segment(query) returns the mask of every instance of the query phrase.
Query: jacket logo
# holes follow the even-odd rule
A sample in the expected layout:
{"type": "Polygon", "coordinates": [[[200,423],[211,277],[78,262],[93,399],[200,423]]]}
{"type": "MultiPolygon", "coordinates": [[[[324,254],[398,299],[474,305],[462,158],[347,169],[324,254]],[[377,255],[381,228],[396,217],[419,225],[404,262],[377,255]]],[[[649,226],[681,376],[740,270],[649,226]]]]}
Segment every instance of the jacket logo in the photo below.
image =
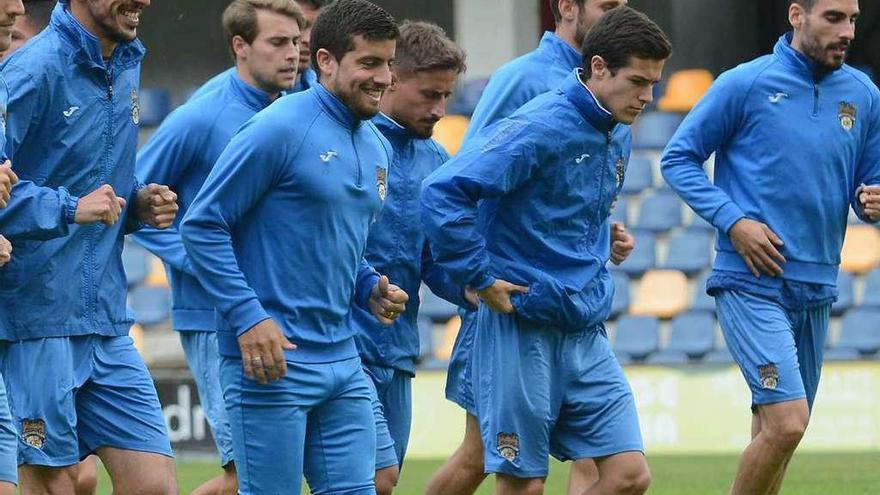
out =
{"type": "Polygon", "coordinates": [[[23,441],[30,446],[37,449],[42,449],[45,441],[45,421],[38,419],[24,419],[22,422],[22,428],[21,433],[23,441]]]}
{"type": "Polygon", "coordinates": [[[496,450],[503,458],[509,462],[513,462],[517,459],[519,452],[519,439],[517,433],[508,433],[500,432],[497,434],[496,441],[497,445],[496,450]]]}
{"type": "Polygon", "coordinates": [[[840,123],[844,130],[849,131],[852,129],[855,124],[856,120],[857,109],[855,105],[847,102],[841,102],[839,105],[839,117],[840,123]]]}
{"type": "Polygon", "coordinates": [[[386,197],[387,191],[387,173],[385,168],[380,167],[376,167],[376,174],[377,188],[378,194],[381,200],[384,201],[386,197]]]}
{"type": "Polygon", "coordinates": [[[69,118],[81,108],[78,106],[71,106],[70,108],[65,111],[61,112],[65,118],[69,118]]]}
{"type": "Polygon", "coordinates": [[[338,156],[338,153],[334,151],[330,150],[327,151],[319,155],[321,160],[325,163],[329,163],[331,159],[338,156]]]}
{"type": "Polygon", "coordinates": [[[772,103],[777,103],[783,98],[787,98],[790,96],[789,95],[783,92],[778,92],[773,95],[768,95],[768,100],[772,103]]]}
{"type": "Polygon", "coordinates": [[[139,97],[136,89],[132,89],[130,92],[131,108],[131,120],[135,125],[139,125],[140,117],[139,97]]]}
{"type": "Polygon", "coordinates": [[[618,190],[622,187],[625,177],[625,163],[623,157],[619,157],[616,163],[615,172],[616,183],[618,190]]]}
{"type": "Polygon", "coordinates": [[[582,154],[580,157],[576,158],[575,159],[576,164],[581,164],[585,159],[590,158],[590,156],[592,155],[584,153],[586,154],[582,154]]]}

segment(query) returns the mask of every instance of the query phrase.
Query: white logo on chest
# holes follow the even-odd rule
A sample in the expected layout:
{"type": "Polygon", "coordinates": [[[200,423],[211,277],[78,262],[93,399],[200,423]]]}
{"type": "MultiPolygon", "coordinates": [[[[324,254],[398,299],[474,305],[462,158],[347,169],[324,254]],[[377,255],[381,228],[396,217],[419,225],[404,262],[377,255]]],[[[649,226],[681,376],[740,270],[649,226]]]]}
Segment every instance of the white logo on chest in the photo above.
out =
{"type": "Polygon", "coordinates": [[[69,118],[81,108],[78,106],[72,106],[67,110],[62,112],[65,118],[69,118]]]}
{"type": "Polygon", "coordinates": [[[338,156],[338,153],[334,151],[330,150],[319,155],[321,160],[325,163],[329,163],[331,159],[338,156]]]}
{"type": "Polygon", "coordinates": [[[768,100],[772,103],[777,103],[783,98],[787,98],[789,97],[786,93],[782,92],[778,92],[773,95],[768,96],[768,100]]]}
{"type": "Polygon", "coordinates": [[[581,164],[585,159],[590,158],[590,156],[592,155],[584,153],[586,154],[582,154],[580,157],[576,158],[575,159],[576,164],[581,164]]]}

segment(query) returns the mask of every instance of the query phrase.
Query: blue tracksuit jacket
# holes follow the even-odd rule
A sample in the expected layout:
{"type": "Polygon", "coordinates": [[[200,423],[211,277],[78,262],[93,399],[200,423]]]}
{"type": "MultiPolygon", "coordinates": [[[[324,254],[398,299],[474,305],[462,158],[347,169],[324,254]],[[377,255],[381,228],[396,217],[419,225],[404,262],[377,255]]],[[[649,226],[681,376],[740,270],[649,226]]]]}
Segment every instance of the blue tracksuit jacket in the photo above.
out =
{"type": "Polygon", "coordinates": [[[736,221],[746,217],[766,223],[785,243],[781,251],[786,258],[783,279],[829,286],[835,285],[850,205],[863,217],[855,192],[860,184],[880,184],[880,92],[864,74],[847,66],[831,72],[821,71],[815,64],[790,46],[790,33],[781,37],[772,54],[741,65],[720,76],[708,93],[686,118],[666,148],[662,160],[663,177],[696,212],[719,230],[715,270],[751,275],[726,234],[736,221]],[[711,153],[716,152],[715,184],[711,183],[701,167],[711,153]]]}
{"type": "Polygon", "coordinates": [[[0,310],[3,314],[0,339],[9,340],[91,334],[126,335],[132,322],[126,311],[126,280],[121,261],[124,228],[133,229],[138,223],[132,218],[109,227],[99,224],[84,226],[72,225],[78,199],[105,183],[110,184],[118,196],[128,197],[127,215],[139,185],[133,172],[138,135],[139,106],[138,99],[140,64],[146,50],[139,41],[118,44],[110,60],[104,62],[98,39],[85,30],[69,12],[67,2],[60,2],[54,10],[49,27],[3,63],[2,72],[10,91],[5,146],[24,187],[15,186],[11,207],[1,212],[0,231],[13,241],[15,257],[0,273],[0,310]],[[39,216],[42,231],[35,234],[18,222],[21,217],[26,225],[39,216]]]}
{"type": "MultiPolygon", "coordinates": [[[[196,99],[215,90],[225,86],[228,81],[236,74],[236,68],[232,67],[216,75],[207,81],[201,86],[190,96],[190,100],[196,99]]],[[[304,91],[317,84],[317,75],[315,71],[309,67],[302,72],[298,81],[289,93],[295,93],[304,91]]]]}
{"type": "Polygon", "coordinates": [[[607,319],[614,287],[605,265],[610,256],[610,207],[622,184],[631,143],[629,126],[617,125],[573,72],[559,89],[537,97],[506,119],[484,129],[449,162],[426,179],[422,195],[422,218],[437,261],[458,284],[483,289],[499,278],[530,287],[528,293],[511,297],[518,316],[534,322],[568,331],[580,331],[607,319]]]}
{"type": "Polygon", "coordinates": [[[196,277],[180,236],[178,227],[220,154],[241,126],[257,113],[270,104],[269,95],[245,83],[235,73],[221,87],[178,108],[165,120],[138,154],[136,172],[139,179],[146,183],[155,182],[169,185],[178,195],[179,209],[174,227],[162,230],[146,227],[134,235],[135,240],[163,260],[169,276],[173,301],[172,322],[174,329],[184,331],[215,331],[216,323],[213,302],[196,277]]]}
{"type": "Polygon", "coordinates": [[[433,263],[431,252],[421,226],[419,202],[422,181],[450,157],[434,140],[418,138],[383,113],[373,119],[374,124],[393,146],[394,158],[388,174],[391,185],[381,213],[372,228],[367,243],[366,260],[379,272],[386,275],[410,296],[405,313],[390,327],[381,326],[372,314],[357,306],[352,309],[352,321],[358,330],[357,341],[361,356],[365,363],[389,367],[415,374],[415,360],[419,354],[419,337],[417,325],[419,302],[418,292],[422,280],[438,295],[458,305],[468,305],[463,297],[461,287],[453,283],[447,275],[433,263]]]}
{"type": "Polygon", "coordinates": [[[224,318],[217,334],[221,355],[239,356],[237,337],[261,321],[271,317],[298,348],[287,352],[289,362],[328,362],[357,356],[353,327],[348,322],[350,307],[355,303],[365,307],[378,275],[363,259],[368,231],[378,214],[387,189],[387,171],[393,151],[372,123],[360,120],[344,104],[319,84],[306,92],[285,96],[251,119],[230,142],[218,160],[180,226],[184,242],[200,280],[224,318]]]}

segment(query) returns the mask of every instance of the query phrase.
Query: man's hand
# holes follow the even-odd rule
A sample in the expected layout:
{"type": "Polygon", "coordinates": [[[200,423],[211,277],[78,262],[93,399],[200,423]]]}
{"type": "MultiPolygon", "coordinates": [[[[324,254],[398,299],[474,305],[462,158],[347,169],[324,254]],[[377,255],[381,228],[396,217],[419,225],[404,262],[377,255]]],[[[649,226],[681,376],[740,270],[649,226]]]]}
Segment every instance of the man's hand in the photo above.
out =
{"type": "Polygon", "coordinates": [[[859,202],[865,215],[873,222],[880,221],[880,186],[876,185],[870,186],[862,184],[859,188],[857,192],[859,202]]]}
{"type": "Polygon", "coordinates": [[[488,305],[491,310],[501,313],[513,313],[514,309],[510,301],[511,295],[515,293],[528,293],[528,287],[520,286],[511,283],[501,279],[497,279],[492,285],[478,292],[483,301],[488,305]]]}
{"type": "Polygon", "coordinates": [[[18,178],[12,169],[10,160],[6,160],[4,163],[0,164],[0,208],[5,208],[8,203],[13,185],[18,182],[18,178]]]}
{"type": "Polygon", "coordinates": [[[12,246],[10,242],[4,237],[0,234],[0,267],[4,266],[7,263],[11,260],[12,246]]]}
{"type": "Polygon", "coordinates": [[[135,213],[138,219],[144,223],[160,229],[163,229],[171,226],[176,216],[178,210],[177,199],[177,195],[168,186],[151,183],[138,191],[136,198],[135,213]]]}
{"type": "Polygon", "coordinates": [[[616,265],[620,265],[631,253],[635,246],[635,238],[625,228],[621,222],[613,222],[611,226],[611,261],[616,265]]]}
{"type": "Polygon", "coordinates": [[[406,310],[405,304],[408,300],[408,294],[397,286],[390,283],[388,277],[383,275],[380,278],[377,284],[373,287],[368,304],[371,312],[382,325],[389,326],[394,323],[395,319],[406,310]]]}
{"type": "Polygon", "coordinates": [[[276,381],[286,375],[286,363],[284,350],[293,350],[297,347],[287,340],[280,329],[273,320],[267,319],[260,322],[238,337],[245,375],[249,378],[257,380],[260,384],[265,384],[269,381],[276,381]]]}
{"type": "Polygon", "coordinates": [[[118,221],[120,214],[126,203],[125,199],[116,195],[112,187],[108,184],[104,184],[84,197],[80,198],[78,202],[74,221],[78,224],[90,224],[102,222],[109,227],[118,221]]]}
{"type": "Polygon", "coordinates": [[[760,278],[762,272],[771,276],[779,276],[784,273],[780,265],[787,261],[778,249],[785,243],[766,225],[757,221],[744,218],[735,223],[729,232],[729,237],[735,248],[755,277],[760,278]]]}
{"type": "Polygon", "coordinates": [[[474,307],[478,307],[480,303],[479,295],[476,290],[469,286],[466,286],[464,290],[464,299],[474,307]]]}

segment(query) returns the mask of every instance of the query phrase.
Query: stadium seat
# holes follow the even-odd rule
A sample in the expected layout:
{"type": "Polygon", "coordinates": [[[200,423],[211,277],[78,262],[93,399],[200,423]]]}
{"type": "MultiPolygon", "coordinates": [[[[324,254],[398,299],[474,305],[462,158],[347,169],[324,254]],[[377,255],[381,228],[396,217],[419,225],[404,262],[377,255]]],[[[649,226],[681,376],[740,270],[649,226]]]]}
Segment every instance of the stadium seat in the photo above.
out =
{"type": "Polygon", "coordinates": [[[627,194],[637,194],[648,188],[652,187],[654,181],[651,161],[647,158],[643,157],[632,157],[628,164],[622,189],[622,193],[627,194]]]}
{"type": "Polygon", "coordinates": [[[487,78],[480,78],[466,81],[462,83],[455,93],[454,99],[449,104],[448,112],[451,114],[461,115],[469,117],[473,114],[475,108],[488,82],[487,78]]]}
{"type": "MultiPolygon", "coordinates": [[[[851,273],[840,271],[837,279],[838,297],[837,301],[832,305],[831,312],[832,316],[840,316],[854,305],[854,277],[851,273]]],[[[878,302],[880,302],[880,294],[878,294],[878,302]]]]}
{"type": "Polygon", "coordinates": [[[148,268],[148,259],[149,253],[141,246],[132,242],[125,242],[123,248],[122,257],[123,267],[126,275],[128,288],[130,288],[143,282],[147,276],[148,268]]]}
{"type": "Polygon", "coordinates": [[[633,134],[632,149],[645,149],[657,151],[663,150],[683,119],[682,115],[675,113],[656,111],[643,114],[637,120],[633,127],[633,134]]]}
{"type": "Polygon", "coordinates": [[[874,226],[866,225],[849,225],[846,232],[846,236],[841,255],[841,269],[858,274],[864,273],[880,265],[880,233],[874,226]]]}
{"type": "Polygon", "coordinates": [[[699,358],[712,351],[715,346],[716,323],[714,317],[708,313],[700,311],[684,313],[678,316],[672,321],[672,325],[669,342],[664,350],[674,352],[680,352],[691,358],[699,358]]]}
{"type": "Polygon", "coordinates": [[[714,298],[706,293],[706,283],[708,276],[708,274],[701,277],[694,283],[692,303],[690,307],[692,311],[702,311],[714,314],[715,312],[715,302],[714,298]]]}
{"type": "Polygon", "coordinates": [[[645,360],[645,364],[654,365],[681,365],[686,364],[690,361],[688,355],[680,351],[668,350],[662,350],[652,354],[645,360]]]}
{"type": "Polygon", "coordinates": [[[842,330],[839,338],[833,348],[847,348],[854,349],[865,355],[873,354],[880,350],[880,314],[880,308],[854,308],[845,314],[842,321],[842,330]]]}
{"type": "Polygon", "coordinates": [[[675,270],[650,270],[643,276],[629,313],[638,316],[651,316],[661,318],[671,318],[686,310],[689,302],[687,279],[683,273],[675,270]]]}
{"type": "Polygon", "coordinates": [[[610,316],[608,317],[611,319],[615,319],[619,316],[627,311],[630,305],[629,284],[629,280],[627,276],[621,272],[615,270],[612,274],[615,289],[610,316]]]}
{"type": "Polygon", "coordinates": [[[423,316],[417,316],[417,327],[419,335],[419,340],[420,344],[419,351],[419,359],[422,360],[430,357],[433,353],[434,346],[433,342],[434,338],[433,322],[430,318],[423,316]]]}
{"type": "Polygon", "coordinates": [[[622,355],[638,361],[644,360],[649,355],[657,350],[659,341],[659,323],[657,318],[627,315],[618,320],[616,335],[613,346],[614,353],[618,356],[622,355]]]}
{"type": "Polygon", "coordinates": [[[678,270],[692,277],[710,265],[711,234],[706,231],[688,231],[677,232],[669,239],[667,260],[662,267],[667,269],[678,270]]]}
{"type": "Polygon", "coordinates": [[[865,278],[864,290],[860,306],[867,307],[875,307],[880,308],[880,268],[875,268],[868,272],[865,278]]]}
{"type": "Polygon", "coordinates": [[[650,232],[634,230],[631,232],[635,238],[636,246],[629,257],[619,266],[612,265],[612,270],[621,271],[632,277],[639,276],[645,272],[655,267],[656,259],[656,248],[654,235],[650,232]]]}
{"type": "Polygon", "coordinates": [[[139,119],[141,127],[157,127],[171,111],[171,95],[169,91],[164,89],[158,89],[142,88],[138,96],[139,110],[139,119]]]}
{"type": "Polygon", "coordinates": [[[138,323],[145,326],[155,325],[168,319],[170,315],[171,303],[170,291],[167,287],[145,286],[137,286],[129,293],[130,301],[130,305],[135,314],[135,318],[138,323]]]}
{"type": "Polygon", "coordinates": [[[693,213],[689,222],[685,227],[687,231],[700,231],[704,232],[715,233],[715,227],[706,221],[698,215],[693,213]]]}
{"type": "Polygon", "coordinates": [[[705,69],[687,69],[677,71],[670,76],[667,84],[665,93],[658,103],[658,109],[662,111],[685,113],[689,112],[709,89],[714,81],[713,75],[705,69]]]}
{"type": "Polygon", "coordinates": [[[861,354],[856,349],[848,348],[831,348],[833,349],[828,349],[823,352],[823,360],[827,362],[832,361],[853,361],[861,359],[861,354]]]}
{"type": "Polygon", "coordinates": [[[443,335],[440,343],[434,351],[433,356],[440,360],[447,361],[450,359],[455,340],[461,325],[461,321],[458,315],[453,316],[455,317],[449,319],[444,325],[443,335]]]}
{"type": "Polygon", "coordinates": [[[149,263],[149,271],[145,280],[145,284],[152,287],[163,287],[167,288],[169,286],[165,267],[160,259],[152,255],[148,255],[149,263]]]}
{"type": "Polygon", "coordinates": [[[429,318],[435,322],[445,322],[457,314],[457,306],[437,296],[432,292],[423,284],[420,289],[419,294],[420,298],[419,315],[429,318]]]}
{"type": "Polygon", "coordinates": [[[682,224],[682,204],[680,200],[676,195],[669,192],[657,192],[642,201],[637,221],[635,227],[641,229],[659,233],[667,231],[682,224]]]}
{"type": "Polygon", "coordinates": [[[458,151],[461,145],[469,123],[469,118],[461,115],[448,115],[444,117],[435,125],[433,137],[450,155],[455,155],[458,151]]]}
{"type": "Polygon", "coordinates": [[[129,330],[129,336],[132,338],[133,344],[137,351],[143,356],[144,350],[144,344],[143,329],[140,324],[135,323],[129,330]]]}
{"type": "Polygon", "coordinates": [[[611,212],[611,222],[622,222],[626,227],[629,223],[628,219],[629,215],[629,202],[626,197],[619,197],[616,204],[611,212]]]}

